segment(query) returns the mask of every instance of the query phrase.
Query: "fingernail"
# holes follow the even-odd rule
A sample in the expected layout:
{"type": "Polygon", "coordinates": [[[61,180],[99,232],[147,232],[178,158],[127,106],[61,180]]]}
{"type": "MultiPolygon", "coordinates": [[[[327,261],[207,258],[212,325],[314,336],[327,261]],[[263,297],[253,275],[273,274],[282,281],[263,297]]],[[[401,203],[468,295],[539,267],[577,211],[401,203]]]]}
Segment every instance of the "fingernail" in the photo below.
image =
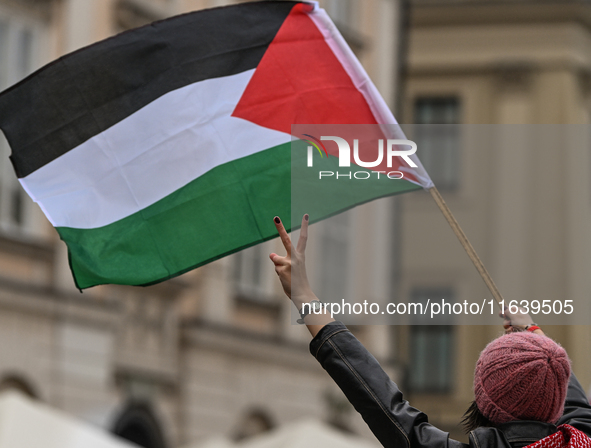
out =
{"type": "Polygon", "coordinates": [[[305,221],[308,221],[309,220],[309,216],[310,215],[306,214],[304,216],[305,221]]]}
{"type": "Polygon", "coordinates": [[[277,215],[274,219],[275,223],[279,224],[281,221],[279,217],[277,215]]]}

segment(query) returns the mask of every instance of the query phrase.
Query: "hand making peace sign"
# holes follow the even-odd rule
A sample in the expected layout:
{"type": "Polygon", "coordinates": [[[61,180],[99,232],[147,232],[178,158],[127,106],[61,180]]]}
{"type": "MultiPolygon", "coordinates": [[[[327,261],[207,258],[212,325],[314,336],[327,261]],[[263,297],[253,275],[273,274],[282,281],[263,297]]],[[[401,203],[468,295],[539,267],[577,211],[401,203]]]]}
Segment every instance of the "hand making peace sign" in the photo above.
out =
{"type": "Polygon", "coordinates": [[[297,245],[294,250],[290,237],[284,227],[279,217],[274,217],[274,222],[287,253],[284,257],[274,253],[270,254],[270,258],[273,262],[275,266],[275,270],[278,275],[285,293],[294,303],[299,310],[303,303],[308,303],[316,298],[309,285],[306,273],[305,264],[305,250],[307,241],[309,217],[307,213],[302,220],[300,235],[297,245]]]}
{"type": "MultiPolygon", "coordinates": [[[[307,213],[302,220],[300,235],[297,246],[294,250],[291,240],[279,217],[274,217],[274,222],[287,253],[284,257],[271,252],[270,257],[274,264],[285,294],[290,298],[298,310],[302,309],[303,304],[319,300],[311,289],[307,278],[305,266],[305,251],[308,234],[308,225],[309,217],[307,213]]],[[[314,336],[326,325],[335,320],[330,315],[324,312],[317,315],[308,314],[305,318],[305,322],[310,333],[314,336]]]]}

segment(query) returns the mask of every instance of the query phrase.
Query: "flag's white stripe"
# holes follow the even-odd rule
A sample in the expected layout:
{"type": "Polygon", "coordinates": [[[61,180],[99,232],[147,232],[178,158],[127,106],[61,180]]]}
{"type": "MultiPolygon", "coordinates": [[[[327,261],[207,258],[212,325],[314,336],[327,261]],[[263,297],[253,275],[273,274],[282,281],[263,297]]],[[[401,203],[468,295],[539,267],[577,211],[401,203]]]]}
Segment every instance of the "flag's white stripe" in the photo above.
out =
{"type": "MultiPolygon", "coordinates": [[[[378,123],[391,125],[383,128],[385,135],[389,135],[396,139],[407,139],[398,125],[394,116],[365,70],[344,39],[324,9],[316,5],[310,17],[324,37],[326,42],[351,78],[353,83],[365,98],[378,123]]],[[[418,167],[409,169],[417,179],[422,187],[427,188],[433,187],[433,183],[416,154],[410,156],[418,167]]]]}
{"type": "Polygon", "coordinates": [[[219,165],[291,141],[288,134],[268,129],[231,115],[252,76],[254,69],[236,75],[206,80],[169,92],[120,122],[20,180],[23,187],[41,207],[53,225],[80,228],[94,228],[107,225],[139,211],[163,198],[219,165]]]}

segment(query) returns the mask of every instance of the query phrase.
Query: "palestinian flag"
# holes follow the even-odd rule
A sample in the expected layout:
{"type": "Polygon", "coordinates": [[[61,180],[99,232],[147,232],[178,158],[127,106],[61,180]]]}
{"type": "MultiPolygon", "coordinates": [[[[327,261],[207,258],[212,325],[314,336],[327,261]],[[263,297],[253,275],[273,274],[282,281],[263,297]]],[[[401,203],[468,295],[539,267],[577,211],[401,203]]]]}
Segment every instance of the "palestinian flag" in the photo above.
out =
{"type": "MultiPolygon", "coordinates": [[[[313,4],[281,1],[248,3],[186,14],[123,33],[60,58],[0,94],[0,125],[12,149],[11,159],[21,184],[42,209],[68,247],[70,263],[76,284],[80,289],[101,284],[147,285],[164,280],[277,235],[271,218],[290,216],[291,124],[305,123],[395,123],[375,88],[324,11],[313,4]]],[[[428,176],[398,183],[399,192],[416,189],[428,182],[428,176]]]]}

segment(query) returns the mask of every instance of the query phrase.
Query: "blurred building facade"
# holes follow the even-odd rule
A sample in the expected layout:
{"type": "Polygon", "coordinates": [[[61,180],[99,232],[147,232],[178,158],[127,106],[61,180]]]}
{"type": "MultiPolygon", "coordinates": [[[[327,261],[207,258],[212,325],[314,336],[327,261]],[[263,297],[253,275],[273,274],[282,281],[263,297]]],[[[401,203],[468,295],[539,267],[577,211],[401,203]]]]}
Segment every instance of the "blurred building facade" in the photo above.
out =
{"type": "MultiPolygon", "coordinates": [[[[302,328],[289,325],[290,306],[281,293],[267,255],[282,250],[278,242],[269,242],[150,288],[97,287],[80,294],[72,285],[64,247],[39,211],[20,190],[7,157],[9,150],[2,140],[0,164],[0,378],[0,387],[16,387],[49,403],[149,447],[175,446],[218,433],[242,437],[303,416],[328,418],[336,424],[366,435],[367,431],[307,351],[308,334],[302,328]]],[[[590,123],[591,5],[580,1],[413,0],[409,2],[410,36],[401,122],[464,124],[590,123]]],[[[504,152],[490,154],[459,144],[444,150],[418,153],[505,297],[589,299],[588,267],[591,192],[589,153],[565,148],[561,164],[550,154],[542,154],[533,165],[531,154],[504,152]]],[[[416,300],[426,297],[462,301],[480,301],[489,294],[429,195],[418,191],[393,200],[371,203],[314,227],[309,246],[312,277],[332,278],[333,289],[317,291],[322,298],[358,293],[369,276],[380,286],[368,300],[384,300],[397,291],[395,299],[416,300]],[[391,232],[397,201],[401,233],[398,239],[391,232]],[[347,270],[334,270],[328,260],[349,260],[347,270]],[[395,263],[399,286],[392,278],[396,272],[371,268],[395,263]]],[[[228,4],[223,0],[0,0],[0,88],[7,87],[47,61],[118,32],[186,11],[228,4]]],[[[412,404],[428,413],[431,422],[463,439],[457,424],[472,398],[472,374],[479,351],[500,332],[498,327],[457,326],[397,327],[367,326],[354,331],[402,385],[412,404]]],[[[331,14],[391,107],[395,105],[400,4],[393,0],[336,0],[320,2],[331,14]]],[[[591,327],[587,326],[551,327],[548,332],[566,347],[583,386],[591,384],[591,327]]]]}
{"type": "MultiPolygon", "coordinates": [[[[412,0],[403,123],[477,124],[508,124],[516,131],[515,124],[589,124],[591,57],[591,6],[590,2],[564,1],[468,1],[412,0]]],[[[590,156],[588,147],[557,144],[555,151],[530,151],[516,142],[491,153],[482,150],[486,142],[462,141],[459,136],[440,135],[442,141],[456,138],[455,144],[427,150],[419,144],[419,156],[506,299],[571,300],[584,305],[590,297],[589,266],[591,214],[590,156]]],[[[407,365],[406,395],[416,407],[427,412],[431,422],[464,439],[457,424],[473,398],[472,381],[475,362],[485,344],[500,333],[498,327],[450,326],[446,327],[398,328],[396,345],[400,363],[407,365]]],[[[428,193],[420,192],[401,197],[402,235],[400,296],[412,299],[428,298],[475,302],[491,297],[428,193]]],[[[591,337],[590,326],[574,325],[545,329],[564,346],[571,357],[576,374],[586,389],[591,382],[591,337]]]]}
{"type": "MultiPolygon", "coordinates": [[[[309,336],[304,328],[290,325],[290,305],[281,290],[267,254],[283,250],[277,241],[268,242],[158,285],[145,288],[109,286],[95,287],[80,294],[73,285],[64,246],[39,210],[22,191],[10,167],[8,144],[0,139],[0,379],[0,388],[15,388],[148,448],[173,447],[218,434],[241,438],[302,417],[319,417],[345,429],[367,435],[368,431],[308,352],[309,336]]],[[[53,59],[119,32],[188,11],[232,3],[224,0],[0,0],[0,91],[53,59]]],[[[328,0],[320,2],[331,14],[385,98],[393,106],[397,83],[399,3],[394,0],[328,0]]],[[[389,262],[391,239],[388,221],[394,208],[391,200],[382,205],[370,204],[318,228],[318,235],[327,234],[328,224],[337,229],[310,258],[317,276],[328,276],[346,288],[359,288],[356,276],[334,270],[325,260],[336,256],[351,260],[351,271],[356,272],[354,261],[363,250],[378,253],[375,263],[389,262]],[[357,231],[369,236],[350,247],[345,242],[357,231]],[[383,218],[377,221],[368,220],[368,210],[383,218]]],[[[359,336],[396,376],[389,363],[392,346],[389,327],[357,328],[359,336]]],[[[373,277],[385,295],[391,287],[390,274],[382,269],[373,277]]]]}

